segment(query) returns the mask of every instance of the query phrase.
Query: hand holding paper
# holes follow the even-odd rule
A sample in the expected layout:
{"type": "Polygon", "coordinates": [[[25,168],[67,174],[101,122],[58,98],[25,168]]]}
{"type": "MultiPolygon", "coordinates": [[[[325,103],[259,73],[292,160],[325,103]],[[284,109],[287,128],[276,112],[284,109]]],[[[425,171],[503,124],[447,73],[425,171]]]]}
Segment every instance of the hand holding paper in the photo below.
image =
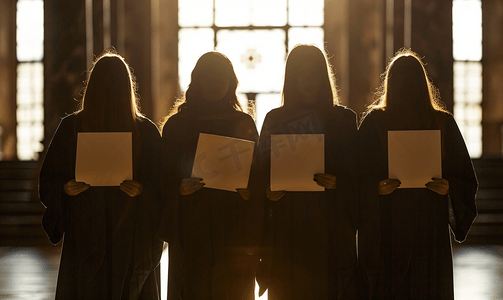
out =
{"type": "Polygon", "coordinates": [[[120,186],[120,190],[121,190],[127,194],[131,197],[134,197],[140,195],[142,191],[143,186],[139,182],[132,180],[125,180],[120,186]]]}
{"type": "Polygon", "coordinates": [[[251,195],[251,193],[250,189],[241,188],[237,188],[236,190],[239,194],[244,200],[249,200],[251,195]]]}
{"type": "Polygon", "coordinates": [[[195,192],[200,189],[206,184],[201,181],[204,179],[200,178],[183,178],[179,188],[179,192],[181,196],[189,195],[195,192]]]}
{"type": "Polygon", "coordinates": [[[378,194],[381,195],[386,195],[390,194],[395,190],[401,185],[401,182],[397,179],[386,179],[381,181],[380,181],[378,185],[378,194]]]}
{"type": "Polygon", "coordinates": [[[399,179],[401,183],[400,188],[425,188],[425,184],[429,182],[432,178],[442,178],[441,135],[440,130],[416,130],[414,131],[388,131],[388,173],[389,178],[399,179]]]}
{"type": "Polygon", "coordinates": [[[336,178],[335,176],[331,174],[322,173],[318,173],[316,174],[315,174],[313,179],[318,185],[323,187],[327,189],[336,189],[336,178]]]}
{"type": "Polygon", "coordinates": [[[251,141],[229,137],[200,133],[199,137],[192,170],[191,177],[196,178],[202,178],[205,182],[205,187],[210,188],[236,192],[236,188],[246,188],[248,183],[255,143],[251,141]]]}
{"type": "Polygon", "coordinates": [[[79,132],[77,139],[77,149],[76,156],[75,177],[76,181],[85,182],[92,186],[120,186],[124,180],[130,180],[133,178],[132,153],[132,132],[79,132]]]}
{"type": "Polygon", "coordinates": [[[293,191],[324,191],[324,188],[313,181],[313,174],[320,174],[324,172],[325,157],[324,150],[324,134],[271,134],[271,190],[276,191],[280,190],[293,191]]]}
{"type": "Polygon", "coordinates": [[[449,183],[446,179],[440,178],[432,178],[432,181],[428,182],[425,186],[429,189],[441,195],[445,195],[449,193],[449,183]]]}
{"type": "Polygon", "coordinates": [[[78,195],[88,189],[89,189],[90,185],[83,182],[76,182],[75,179],[72,179],[64,185],[64,192],[69,195],[72,196],[78,195]]]}
{"type": "Polygon", "coordinates": [[[278,191],[271,191],[270,187],[267,187],[266,191],[266,195],[269,200],[273,201],[277,201],[279,200],[285,195],[286,191],[282,190],[278,191]]]}

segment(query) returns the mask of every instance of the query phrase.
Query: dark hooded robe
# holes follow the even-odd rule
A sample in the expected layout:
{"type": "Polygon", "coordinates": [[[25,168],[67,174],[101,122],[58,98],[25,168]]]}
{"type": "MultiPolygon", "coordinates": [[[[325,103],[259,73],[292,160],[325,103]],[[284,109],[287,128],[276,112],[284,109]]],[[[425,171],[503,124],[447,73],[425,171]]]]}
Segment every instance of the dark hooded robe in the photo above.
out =
{"type": "Polygon", "coordinates": [[[356,228],[353,217],[355,200],[354,143],[356,132],[356,116],[354,112],[341,106],[325,109],[312,109],[283,107],[270,111],[265,118],[259,141],[259,156],[252,172],[253,178],[252,200],[265,207],[265,228],[259,253],[260,260],[257,277],[261,292],[268,288],[268,296],[270,300],[319,299],[352,299],[354,295],[354,287],[356,264],[356,228]],[[274,202],[267,199],[265,191],[270,182],[271,134],[324,134],[325,146],[325,173],[336,175],[336,188],[318,192],[288,192],[279,200],[274,202]]]}
{"type": "Polygon", "coordinates": [[[56,299],[139,299],[158,299],[158,279],[154,270],[158,265],[162,251],[162,241],[154,238],[154,231],[158,225],[160,207],[162,203],[158,181],[160,136],[157,127],[146,118],[139,118],[136,123],[137,129],[133,134],[133,179],[144,185],[141,194],[132,198],[117,187],[93,187],[75,196],[70,196],[65,193],[63,187],[69,181],[75,178],[77,133],[82,131],[82,120],[78,113],[63,118],[52,140],[41,169],[39,190],[40,198],[46,209],[42,223],[47,234],[53,244],[57,244],[64,237],[56,295],[56,299]]]}
{"type": "MultiPolygon", "coordinates": [[[[236,192],[213,189],[203,188],[189,195],[177,197],[178,222],[176,235],[180,248],[170,246],[170,275],[181,277],[170,284],[169,299],[193,299],[246,300],[254,300],[254,276],[251,256],[247,254],[245,247],[244,218],[249,201],[244,199],[236,192]]],[[[199,135],[203,133],[243,139],[256,142],[258,137],[254,121],[249,115],[235,110],[231,106],[209,105],[201,105],[195,108],[187,107],[169,118],[163,128],[162,139],[165,159],[166,185],[168,189],[178,189],[183,178],[190,178],[193,166],[199,135]]],[[[167,235],[162,232],[170,228],[160,228],[161,236],[167,235]]]]}
{"type": "Polygon", "coordinates": [[[457,241],[463,242],[476,215],[475,196],[478,185],[469,155],[460,132],[452,116],[442,112],[434,112],[432,122],[422,121],[424,125],[407,128],[399,128],[393,120],[389,120],[387,111],[375,110],[366,116],[359,130],[360,165],[359,170],[360,183],[359,188],[360,203],[359,254],[363,276],[361,288],[365,290],[364,299],[453,299],[453,273],[449,225],[457,241]],[[449,194],[442,196],[426,188],[399,188],[388,195],[378,196],[378,183],[388,177],[387,130],[441,130],[442,160],[442,177],[449,182],[449,194]]]}

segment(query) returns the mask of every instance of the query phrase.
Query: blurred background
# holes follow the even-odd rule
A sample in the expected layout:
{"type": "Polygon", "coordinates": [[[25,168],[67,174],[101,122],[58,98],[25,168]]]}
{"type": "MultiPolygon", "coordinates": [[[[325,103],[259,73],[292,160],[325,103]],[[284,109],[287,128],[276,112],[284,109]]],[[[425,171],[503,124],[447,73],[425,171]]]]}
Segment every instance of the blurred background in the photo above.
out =
{"type": "MultiPolygon", "coordinates": [[[[477,199],[479,214],[465,244],[454,246],[454,266],[456,299],[503,299],[503,212],[503,1],[494,0],[156,0],[0,0],[0,299],[52,299],[54,295],[61,246],[51,246],[40,225],[43,208],[37,197],[37,179],[39,165],[61,118],[76,109],[87,70],[95,56],[111,45],[129,62],[138,80],[142,112],[156,123],[167,114],[175,99],[185,91],[190,81],[190,72],[201,54],[216,49],[227,55],[234,65],[240,84],[238,88],[240,102],[254,115],[259,131],[267,111],[280,105],[284,63],[288,51],[297,43],[314,43],[327,50],[334,69],[342,104],[360,114],[371,101],[389,58],[401,47],[410,47],[424,58],[429,75],[461,129],[473,161],[480,183],[477,199]]],[[[164,272],[169,263],[163,260],[164,272]]]]}

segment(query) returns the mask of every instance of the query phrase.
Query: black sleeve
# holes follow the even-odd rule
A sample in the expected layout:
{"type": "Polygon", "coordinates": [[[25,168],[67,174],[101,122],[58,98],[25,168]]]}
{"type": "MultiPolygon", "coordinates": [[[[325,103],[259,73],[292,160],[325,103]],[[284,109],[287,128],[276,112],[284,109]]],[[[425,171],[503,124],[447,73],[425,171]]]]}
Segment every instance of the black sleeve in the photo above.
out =
{"type": "Polygon", "coordinates": [[[178,132],[181,128],[177,128],[176,115],[175,115],[166,122],[163,128],[160,149],[161,162],[160,179],[163,200],[164,204],[160,219],[159,225],[157,233],[160,239],[173,244],[178,240],[178,213],[179,207],[178,203],[179,199],[178,190],[182,177],[179,172],[177,162],[179,158],[178,151],[174,147],[178,132]]]}
{"type": "Polygon", "coordinates": [[[475,204],[475,196],[477,191],[478,185],[472,163],[463,138],[456,123],[452,117],[448,117],[445,126],[444,135],[445,158],[443,162],[444,178],[449,181],[450,218],[450,225],[457,241],[461,242],[465,240],[469,230],[477,214],[477,210],[475,204]]]}
{"type": "Polygon", "coordinates": [[[73,118],[67,117],[61,121],[48,149],[42,166],[40,171],[39,186],[39,198],[46,208],[42,221],[42,225],[50,240],[53,244],[57,244],[62,238],[65,231],[65,212],[66,202],[69,196],[63,190],[64,185],[76,176],[72,172],[74,169],[71,164],[76,162],[71,159],[72,155],[71,151],[75,151],[74,138],[72,138],[73,118]]]}

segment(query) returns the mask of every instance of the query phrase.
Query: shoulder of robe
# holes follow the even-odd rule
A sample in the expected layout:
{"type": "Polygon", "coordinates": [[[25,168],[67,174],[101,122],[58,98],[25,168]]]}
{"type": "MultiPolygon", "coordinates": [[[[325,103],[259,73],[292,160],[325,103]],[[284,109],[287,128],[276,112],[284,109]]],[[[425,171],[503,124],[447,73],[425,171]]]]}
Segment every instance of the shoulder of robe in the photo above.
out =
{"type": "Polygon", "coordinates": [[[61,119],[57,129],[56,128],[56,132],[61,131],[73,131],[77,118],[78,114],[77,113],[73,113],[61,118],[61,119]]]}
{"type": "Polygon", "coordinates": [[[235,123],[235,131],[236,135],[242,138],[256,140],[258,136],[258,135],[255,123],[252,117],[246,113],[240,111],[236,111],[236,113],[233,118],[233,122],[235,123]]]}
{"type": "Polygon", "coordinates": [[[252,122],[254,124],[253,118],[248,114],[244,112],[238,111],[236,111],[236,117],[246,122],[252,122]]]}
{"type": "Polygon", "coordinates": [[[281,107],[275,108],[269,111],[266,115],[264,119],[262,128],[261,132],[266,132],[271,125],[271,123],[274,124],[278,121],[275,120],[281,119],[287,108],[286,108],[282,106],[281,107]]]}
{"type": "Polygon", "coordinates": [[[339,105],[335,105],[333,109],[336,115],[338,115],[340,119],[345,120],[343,121],[354,122],[356,125],[357,118],[357,114],[351,109],[345,106],[339,105]]]}
{"type": "Polygon", "coordinates": [[[79,113],[73,113],[61,118],[60,125],[61,123],[60,127],[63,124],[72,124],[76,121],[78,114],[79,113]]]}
{"type": "Polygon", "coordinates": [[[373,110],[366,115],[365,116],[362,120],[360,124],[360,128],[364,125],[362,124],[369,125],[368,123],[372,120],[374,120],[374,122],[381,122],[381,120],[383,120],[385,116],[385,111],[381,109],[375,109],[377,110],[373,110]]]}
{"type": "Polygon", "coordinates": [[[162,129],[162,135],[163,137],[165,133],[173,127],[176,127],[184,118],[185,117],[183,111],[180,111],[173,115],[169,117],[169,118],[164,125],[162,129]]]}
{"type": "Polygon", "coordinates": [[[157,131],[158,134],[159,132],[157,125],[150,120],[149,118],[145,117],[139,117],[137,120],[140,128],[141,128],[145,131],[157,131]]]}

